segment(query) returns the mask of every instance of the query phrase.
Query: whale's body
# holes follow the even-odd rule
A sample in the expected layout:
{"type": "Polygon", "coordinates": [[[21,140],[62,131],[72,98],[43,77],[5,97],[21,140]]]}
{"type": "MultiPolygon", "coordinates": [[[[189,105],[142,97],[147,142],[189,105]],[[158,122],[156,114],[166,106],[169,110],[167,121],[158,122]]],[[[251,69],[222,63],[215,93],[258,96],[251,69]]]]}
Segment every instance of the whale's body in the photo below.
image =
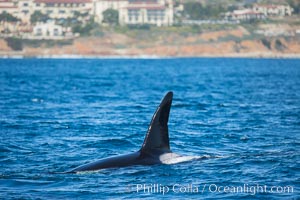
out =
{"type": "Polygon", "coordinates": [[[94,162],[80,166],[70,171],[69,173],[74,173],[88,171],[96,171],[101,169],[112,168],[125,167],[135,165],[146,165],[163,164],[167,164],[171,163],[177,158],[182,157],[177,154],[162,152],[158,152],[155,154],[151,155],[145,154],[140,151],[139,151],[131,153],[115,156],[102,159],[95,162],[94,162]]]}
{"type": "Polygon", "coordinates": [[[89,171],[96,171],[101,169],[112,168],[124,167],[134,165],[150,165],[164,163],[168,164],[174,162],[174,159],[180,160],[181,156],[171,152],[169,142],[168,123],[169,115],[172,102],[173,94],[172,92],[168,92],[163,99],[160,104],[153,116],[144,141],[143,145],[139,151],[127,154],[105,158],[91,163],[80,166],[68,172],[69,173],[73,173],[89,171]]]}

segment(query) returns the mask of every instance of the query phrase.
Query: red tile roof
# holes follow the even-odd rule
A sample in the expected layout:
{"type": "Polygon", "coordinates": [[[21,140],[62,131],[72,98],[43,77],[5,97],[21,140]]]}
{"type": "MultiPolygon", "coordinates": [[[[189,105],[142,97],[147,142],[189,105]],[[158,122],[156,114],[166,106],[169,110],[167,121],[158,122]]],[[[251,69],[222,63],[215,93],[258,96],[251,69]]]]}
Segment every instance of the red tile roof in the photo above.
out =
{"type": "Polygon", "coordinates": [[[287,6],[285,5],[279,5],[273,4],[269,5],[271,4],[266,5],[262,4],[257,4],[253,7],[263,7],[268,8],[275,9],[281,6],[287,6]]]}
{"type": "Polygon", "coordinates": [[[129,1],[129,4],[157,4],[157,2],[152,0],[143,0],[145,1],[141,0],[136,0],[138,1],[129,1]]]}
{"type": "Polygon", "coordinates": [[[5,9],[3,8],[8,9],[14,8],[13,9],[19,8],[16,6],[4,6],[0,5],[0,8],[5,9]]]}
{"type": "Polygon", "coordinates": [[[132,0],[128,2],[135,3],[156,3],[159,1],[155,0],[132,0]]]}
{"type": "Polygon", "coordinates": [[[35,0],[35,2],[40,3],[89,3],[92,1],[90,0],[35,0]]]}
{"type": "Polygon", "coordinates": [[[265,15],[263,13],[253,12],[248,12],[246,13],[241,13],[233,14],[234,16],[238,16],[241,15],[239,16],[246,15],[265,15]]]}
{"type": "Polygon", "coordinates": [[[125,8],[128,8],[126,9],[133,10],[145,9],[148,10],[165,10],[166,8],[162,6],[157,7],[153,6],[130,6],[125,8]]]}

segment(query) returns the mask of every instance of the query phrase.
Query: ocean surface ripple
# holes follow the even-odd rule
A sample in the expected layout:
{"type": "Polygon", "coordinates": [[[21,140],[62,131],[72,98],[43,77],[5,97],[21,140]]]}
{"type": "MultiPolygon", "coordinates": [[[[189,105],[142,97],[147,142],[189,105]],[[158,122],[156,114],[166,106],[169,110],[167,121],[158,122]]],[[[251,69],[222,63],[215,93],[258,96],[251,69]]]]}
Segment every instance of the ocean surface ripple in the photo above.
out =
{"type": "Polygon", "coordinates": [[[300,59],[285,59],[184,58],[176,59],[0,59],[0,167],[0,199],[126,199],[130,198],[163,199],[200,199],[204,198],[235,199],[241,198],[252,199],[299,199],[300,123],[300,59]],[[171,165],[133,166],[127,168],[102,170],[96,173],[72,174],[56,174],[52,172],[63,172],[79,165],[105,157],[135,151],[140,148],[152,116],[163,95],[170,90],[175,93],[169,121],[170,142],[173,152],[188,156],[197,156],[204,158],[171,165]],[[254,191],[257,186],[278,187],[293,186],[293,192],[270,192],[254,191]],[[224,191],[225,186],[232,188],[240,186],[249,190],[240,192],[224,191]],[[171,189],[164,195],[161,190],[156,191],[154,186],[171,189]],[[174,185],[185,189],[173,191],[174,185]],[[137,191],[140,185],[147,188],[137,191]],[[221,190],[216,192],[216,185],[221,190]]]}

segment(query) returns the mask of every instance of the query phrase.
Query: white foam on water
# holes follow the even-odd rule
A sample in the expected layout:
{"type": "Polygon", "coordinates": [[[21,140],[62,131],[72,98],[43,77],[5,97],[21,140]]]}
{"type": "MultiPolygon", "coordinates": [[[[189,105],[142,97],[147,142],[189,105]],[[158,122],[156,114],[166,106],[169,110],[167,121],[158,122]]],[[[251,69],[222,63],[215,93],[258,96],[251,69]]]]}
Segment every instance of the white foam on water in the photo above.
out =
{"type": "Polygon", "coordinates": [[[183,162],[185,162],[198,159],[209,158],[206,156],[181,156],[177,154],[173,153],[165,153],[167,154],[163,154],[159,156],[159,160],[164,164],[175,164],[183,162]]]}

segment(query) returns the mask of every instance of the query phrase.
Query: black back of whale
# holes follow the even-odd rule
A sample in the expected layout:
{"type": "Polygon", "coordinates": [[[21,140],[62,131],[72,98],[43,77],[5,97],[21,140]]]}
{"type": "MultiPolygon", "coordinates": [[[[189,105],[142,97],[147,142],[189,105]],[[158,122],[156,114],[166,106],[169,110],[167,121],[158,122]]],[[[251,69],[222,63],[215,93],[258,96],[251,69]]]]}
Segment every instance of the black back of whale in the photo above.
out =
{"type": "Polygon", "coordinates": [[[153,116],[145,138],[142,146],[140,150],[136,152],[107,158],[105,158],[95,162],[80,166],[68,172],[69,173],[74,173],[86,171],[93,171],[107,168],[124,167],[132,165],[148,165],[157,164],[161,163],[159,156],[164,153],[171,153],[169,141],[168,124],[169,117],[173,96],[173,92],[168,92],[162,100],[159,106],[153,116]]]}

